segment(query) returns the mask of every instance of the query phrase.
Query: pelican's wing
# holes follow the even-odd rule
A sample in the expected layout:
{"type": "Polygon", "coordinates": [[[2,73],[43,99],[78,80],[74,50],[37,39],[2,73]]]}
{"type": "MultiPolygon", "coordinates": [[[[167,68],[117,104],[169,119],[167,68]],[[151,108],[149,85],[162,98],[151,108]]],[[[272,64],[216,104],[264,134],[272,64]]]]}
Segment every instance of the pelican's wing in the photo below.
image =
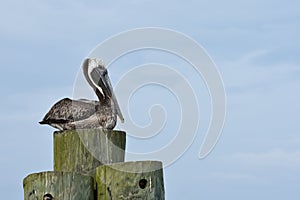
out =
{"type": "Polygon", "coordinates": [[[40,123],[42,124],[57,123],[63,123],[76,121],[85,119],[89,117],[94,114],[98,105],[98,102],[94,101],[88,101],[72,100],[68,98],[64,98],[53,105],[53,106],[40,123]]]}

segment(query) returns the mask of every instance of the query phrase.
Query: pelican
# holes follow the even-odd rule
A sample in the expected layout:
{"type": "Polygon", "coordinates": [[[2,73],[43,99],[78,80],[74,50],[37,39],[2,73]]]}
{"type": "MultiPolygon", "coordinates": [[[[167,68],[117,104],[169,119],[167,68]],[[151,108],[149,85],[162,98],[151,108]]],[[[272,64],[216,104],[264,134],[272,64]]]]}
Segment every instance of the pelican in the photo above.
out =
{"type": "Polygon", "coordinates": [[[88,58],[83,61],[82,67],[83,73],[85,78],[94,91],[99,101],[86,100],[82,99],[78,100],[72,100],[68,98],[63,99],[54,104],[50,110],[45,116],[41,122],[38,123],[43,124],[47,124],[51,126],[60,130],[89,129],[112,129],[116,126],[117,115],[123,124],[124,120],[117,101],[114,94],[108,75],[107,70],[104,65],[103,61],[96,58],[88,58]]]}

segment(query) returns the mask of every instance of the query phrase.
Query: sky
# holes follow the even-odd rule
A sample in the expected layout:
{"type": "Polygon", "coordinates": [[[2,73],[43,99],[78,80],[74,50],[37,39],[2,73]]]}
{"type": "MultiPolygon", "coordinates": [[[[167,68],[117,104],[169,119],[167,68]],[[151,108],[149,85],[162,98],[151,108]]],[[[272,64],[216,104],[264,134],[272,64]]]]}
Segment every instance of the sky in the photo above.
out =
{"type": "MultiPolygon", "coordinates": [[[[300,21],[299,2],[291,0],[283,1],[234,0],[224,1],[169,1],[146,0],[110,1],[62,1],[13,0],[0,2],[0,48],[1,84],[0,125],[2,129],[0,144],[1,155],[0,176],[2,181],[0,185],[1,199],[23,199],[22,179],[31,173],[52,170],[52,136],[53,128],[39,125],[38,122],[55,102],[64,97],[73,97],[77,78],[81,74],[80,65],[96,45],[116,34],[130,29],[146,27],[158,27],[170,29],[180,32],[190,37],[202,46],[214,61],[223,80],[227,98],[226,105],[226,121],[219,141],[209,156],[201,160],[197,157],[207,129],[211,114],[210,96],[203,79],[195,74],[191,66],[176,56],[163,52],[152,50],[144,50],[124,55],[109,67],[109,73],[113,86],[117,85],[122,76],[138,66],[149,63],[160,63],[169,66],[180,73],[189,83],[194,92],[198,106],[189,108],[198,109],[200,118],[197,133],[190,147],[174,162],[164,168],[166,199],[205,199],[210,200],[229,199],[233,200],[298,199],[300,180],[300,126],[298,121],[300,110],[300,65],[299,50],[300,21]]],[[[135,92],[128,104],[132,121],[143,127],[150,123],[148,112],[152,105],[160,104],[164,111],[166,121],[163,128],[157,135],[147,139],[138,139],[129,135],[127,139],[127,150],[133,152],[147,152],[156,150],[167,144],[174,136],[181,120],[180,106],[176,97],[169,90],[158,85],[146,86],[135,92]]],[[[160,78],[173,80],[167,73],[160,78]]],[[[120,102],[121,110],[125,110],[124,103],[120,102]]],[[[172,87],[182,82],[174,81],[172,87]]],[[[122,91],[118,90],[117,97],[122,95],[122,91]]],[[[141,74],[144,78],[150,74],[141,74]]]]}

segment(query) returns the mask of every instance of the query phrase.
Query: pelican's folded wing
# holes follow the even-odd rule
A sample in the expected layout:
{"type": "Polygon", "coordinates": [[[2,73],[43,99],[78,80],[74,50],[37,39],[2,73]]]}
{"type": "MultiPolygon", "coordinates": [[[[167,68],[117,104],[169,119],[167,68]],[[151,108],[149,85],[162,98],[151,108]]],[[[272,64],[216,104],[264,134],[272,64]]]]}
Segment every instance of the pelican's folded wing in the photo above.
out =
{"type": "Polygon", "coordinates": [[[64,98],[53,105],[52,107],[40,123],[41,124],[60,123],[64,123],[76,121],[85,119],[89,117],[95,113],[96,111],[96,107],[98,106],[98,102],[94,101],[78,100],[72,100],[68,98],[64,98]]]}

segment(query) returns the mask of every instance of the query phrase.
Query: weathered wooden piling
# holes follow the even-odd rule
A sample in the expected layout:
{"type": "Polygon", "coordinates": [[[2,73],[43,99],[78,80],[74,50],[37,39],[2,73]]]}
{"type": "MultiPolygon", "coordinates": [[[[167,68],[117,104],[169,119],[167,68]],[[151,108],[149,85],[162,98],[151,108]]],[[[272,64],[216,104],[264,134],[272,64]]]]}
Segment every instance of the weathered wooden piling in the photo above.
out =
{"type": "Polygon", "coordinates": [[[128,162],[105,165],[98,167],[96,171],[97,192],[98,200],[110,200],[129,199],[152,200],[164,200],[164,196],[163,167],[161,162],[155,161],[139,161],[137,162],[128,162]]]}
{"type": "Polygon", "coordinates": [[[86,130],[84,129],[82,130],[71,130],[56,132],[54,132],[54,171],[58,171],[79,172],[85,174],[89,174],[93,173],[98,166],[111,163],[124,162],[125,153],[126,137],[126,133],[122,131],[103,130],[95,129],[90,129],[86,130]]]}
{"type": "Polygon", "coordinates": [[[54,140],[54,171],[37,173],[29,175],[23,180],[24,196],[24,200],[42,200],[45,194],[51,194],[55,200],[117,200],[121,199],[150,200],[164,200],[163,166],[161,162],[157,161],[124,162],[126,141],[126,133],[121,131],[90,129],[88,130],[71,130],[54,132],[53,138],[54,140]]]}
{"type": "Polygon", "coordinates": [[[32,174],[28,175],[23,181],[24,195],[24,200],[42,200],[45,194],[51,194],[55,200],[94,200],[94,181],[92,177],[72,172],[55,172],[44,172],[32,174]]]}

